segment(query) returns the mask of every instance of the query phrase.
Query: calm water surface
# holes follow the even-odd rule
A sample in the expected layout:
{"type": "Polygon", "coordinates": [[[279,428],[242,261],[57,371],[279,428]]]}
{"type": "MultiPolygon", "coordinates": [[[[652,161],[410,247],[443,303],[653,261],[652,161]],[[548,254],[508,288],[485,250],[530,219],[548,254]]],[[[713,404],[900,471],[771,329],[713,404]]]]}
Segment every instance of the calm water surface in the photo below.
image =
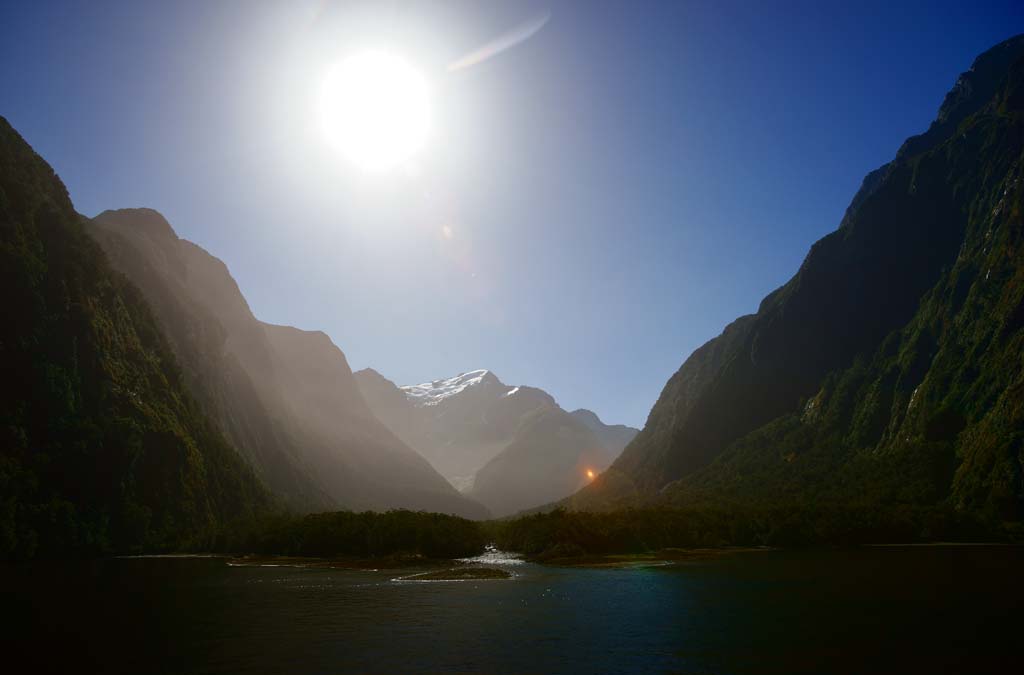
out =
{"type": "Polygon", "coordinates": [[[346,673],[736,673],[1021,672],[1020,643],[1024,635],[1024,549],[1008,547],[907,547],[805,552],[775,551],[747,553],[667,567],[609,570],[548,568],[527,564],[510,565],[514,580],[416,583],[392,580],[404,572],[323,570],[279,567],[229,567],[223,559],[117,559],[87,563],[2,567],[5,659],[27,659],[34,671],[172,673],[287,673],[291,675],[346,673]]]}

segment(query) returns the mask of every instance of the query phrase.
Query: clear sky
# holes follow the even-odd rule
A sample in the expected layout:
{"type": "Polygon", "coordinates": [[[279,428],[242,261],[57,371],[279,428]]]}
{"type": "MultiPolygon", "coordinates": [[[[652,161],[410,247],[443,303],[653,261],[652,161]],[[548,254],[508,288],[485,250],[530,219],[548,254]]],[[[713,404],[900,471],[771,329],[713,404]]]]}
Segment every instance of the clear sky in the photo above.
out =
{"type": "Polygon", "coordinates": [[[947,90],[978,53],[1024,29],[1023,3],[504,2],[402,3],[289,2],[4,2],[0,14],[0,111],[62,176],[79,211],[91,216],[107,208],[147,206],[162,211],[178,232],[225,261],[259,319],[326,331],[345,352],[354,369],[370,366],[403,385],[479,368],[490,368],[507,383],[543,387],[568,409],[588,406],[608,421],[641,425],[662,388],[689,353],[793,275],[811,243],[834,228],[865,173],[890,159],[904,138],[927,128],[947,90]],[[402,170],[379,175],[361,173],[325,143],[312,111],[327,67],[367,46],[398,53],[427,79],[433,111],[432,133],[424,149],[402,170]],[[445,67],[504,33],[549,12],[551,18],[533,37],[472,67],[450,72],[445,67]]]}

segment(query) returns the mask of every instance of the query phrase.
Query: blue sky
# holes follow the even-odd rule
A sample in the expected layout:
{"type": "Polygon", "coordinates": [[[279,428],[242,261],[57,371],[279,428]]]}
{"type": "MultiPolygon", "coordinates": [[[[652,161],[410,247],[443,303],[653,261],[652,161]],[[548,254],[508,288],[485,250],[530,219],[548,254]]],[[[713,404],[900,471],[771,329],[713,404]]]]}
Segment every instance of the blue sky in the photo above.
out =
{"type": "Polygon", "coordinates": [[[904,138],[927,128],[945,93],[978,53],[1024,29],[1021,3],[730,3],[646,2],[267,3],[263,2],[4,2],[0,27],[0,110],[64,179],[78,210],[91,216],[107,208],[150,206],[163,212],[178,232],[225,260],[259,319],[328,332],[356,369],[370,365],[403,385],[483,367],[507,382],[543,387],[566,408],[590,407],[607,421],[641,426],[664,384],[689,353],[793,275],[811,243],[835,227],[864,174],[890,159],[904,138]],[[410,169],[378,177],[360,174],[329,149],[310,122],[312,102],[325,67],[364,47],[387,48],[418,67],[431,85],[435,132],[410,169]],[[449,73],[444,66],[543,11],[551,18],[534,37],[472,68],[449,73]]]}

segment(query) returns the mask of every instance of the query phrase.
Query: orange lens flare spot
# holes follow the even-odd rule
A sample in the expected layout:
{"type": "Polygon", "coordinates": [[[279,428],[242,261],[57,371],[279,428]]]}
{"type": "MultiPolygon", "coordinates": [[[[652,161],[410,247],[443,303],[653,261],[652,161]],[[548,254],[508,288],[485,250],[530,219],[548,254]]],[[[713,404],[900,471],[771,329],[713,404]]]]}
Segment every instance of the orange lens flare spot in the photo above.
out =
{"type": "Polygon", "coordinates": [[[593,480],[594,479],[596,475],[594,471],[590,469],[589,469],[587,470],[586,471],[586,475],[589,479],[593,480]]]}

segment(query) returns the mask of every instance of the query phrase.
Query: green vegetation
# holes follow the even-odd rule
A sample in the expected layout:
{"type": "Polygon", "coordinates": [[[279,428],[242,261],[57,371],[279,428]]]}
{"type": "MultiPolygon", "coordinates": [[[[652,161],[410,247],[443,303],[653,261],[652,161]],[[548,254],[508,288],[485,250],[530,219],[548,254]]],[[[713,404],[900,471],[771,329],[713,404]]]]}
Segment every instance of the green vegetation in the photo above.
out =
{"type": "Polygon", "coordinates": [[[780,505],[762,509],[739,505],[694,507],[683,509],[656,507],[605,512],[571,512],[563,509],[487,524],[499,549],[518,552],[540,561],[598,555],[654,552],[666,549],[687,549],[733,546],[780,546],[845,545],[931,541],[975,541],[1007,538],[1008,534],[972,517],[950,509],[907,506],[888,508],[865,504],[857,506],[831,506],[823,507],[780,505]]]}
{"type": "Polygon", "coordinates": [[[232,552],[327,558],[350,557],[365,559],[396,555],[441,558],[470,557],[482,553],[487,542],[485,533],[480,523],[450,515],[402,510],[394,510],[383,513],[343,511],[302,516],[280,515],[261,519],[238,531],[229,539],[223,542],[223,546],[232,552]]]}
{"type": "Polygon", "coordinates": [[[1019,116],[985,114],[971,117],[960,126],[961,136],[914,160],[914,176],[907,175],[905,189],[944,182],[935,176],[958,176],[949,191],[962,197],[967,230],[954,264],[940,274],[934,287],[924,294],[910,321],[852,360],[852,365],[826,374],[817,391],[786,414],[734,441],[710,466],[682,479],[671,492],[675,504],[718,498],[763,504],[786,499],[842,503],[857,499],[881,503],[928,505],[944,503],[990,520],[1018,521],[1024,518],[1024,485],[1020,463],[1024,446],[1024,369],[1019,357],[1024,350],[1024,324],[1020,320],[1024,306],[1024,236],[1020,166],[1024,153],[1019,116]]]}
{"type": "Polygon", "coordinates": [[[4,321],[0,323],[0,360],[5,372],[0,390],[0,559],[203,548],[215,543],[218,530],[239,518],[249,518],[272,506],[269,494],[188,394],[174,359],[139,291],[111,269],[100,249],[86,233],[61,181],[4,119],[0,118],[0,288],[4,288],[4,321]]]}
{"type": "MultiPolygon", "coordinates": [[[[989,523],[1022,523],[1024,515],[1024,235],[1024,37],[1017,37],[982,54],[949,94],[929,131],[907,141],[891,163],[868,175],[837,230],[816,243],[793,279],[763,300],[756,315],[741,317],[691,356],[667,384],[644,429],[603,478],[567,502],[572,509],[596,509],[653,504],[691,510],[710,504],[744,512],[769,514],[795,507],[803,523],[814,523],[818,513],[867,510],[896,514],[906,511],[957,513],[989,523]]],[[[818,541],[817,526],[798,527],[806,541],[818,541]]]]}

